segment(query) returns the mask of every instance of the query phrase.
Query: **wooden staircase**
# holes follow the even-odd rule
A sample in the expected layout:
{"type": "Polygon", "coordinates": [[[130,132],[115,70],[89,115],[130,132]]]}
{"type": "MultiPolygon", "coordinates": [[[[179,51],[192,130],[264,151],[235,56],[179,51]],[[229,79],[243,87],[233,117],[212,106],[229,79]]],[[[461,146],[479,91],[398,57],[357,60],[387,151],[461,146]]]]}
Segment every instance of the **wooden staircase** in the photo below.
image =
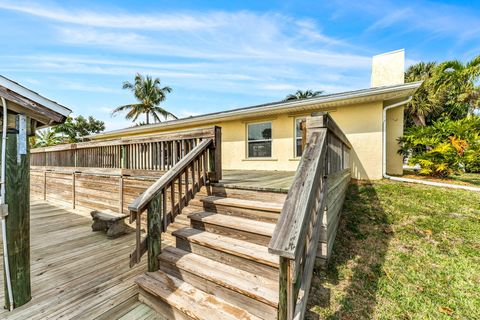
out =
{"type": "Polygon", "coordinates": [[[268,245],[287,194],[225,188],[215,186],[201,187],[201,189],[169,226],[166,233],[162,234],[162,241],[167,244],[158,257],[160,270],[146,274],[135,280],[140,289],[140,300],[168,319],[276,319],[278,310],[279,257],[268,253],[268,245]]]}
{"type": "Polygon", "coordinates": [[[306,145],[288,193],[273,193],[258,189],[249,190],[221,187],[221,130],[216,126],[213,136],[205,136],[168,171],[129,205],[131,223],[136,220],[136,247],[130,257],[131,266],[139,262],[143,253],[148,253],[148,273],[137,279],[140,300],[168,319],[267,319],[304,320],[317,255],[327,260],[331,250],[345,193],[352,174],[349,167],[351,145],[344,134],[328,114],[319,114],[307,118],[305,126],[306,145]],[[142,237],[142,215],[146,213],[147,228],[146,236],[142,237]]]}

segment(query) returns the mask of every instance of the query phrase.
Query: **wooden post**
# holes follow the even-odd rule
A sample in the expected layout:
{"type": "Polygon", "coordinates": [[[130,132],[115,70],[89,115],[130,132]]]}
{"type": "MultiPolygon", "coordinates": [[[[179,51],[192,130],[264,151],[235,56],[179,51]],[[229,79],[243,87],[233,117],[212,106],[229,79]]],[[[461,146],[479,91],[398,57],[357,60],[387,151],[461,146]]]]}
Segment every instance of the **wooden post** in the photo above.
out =
{"type": "Polygon", "coordinates": [[[292,278],[291,261],[288,259],[283,257],[279,257],[279,293],[278,316],[278,320],[289,320],[293,318],[293,314],[292,287],[292,278]]]}
{"type": "Polygon", "coordinates": [[[149,202],[147,210],[147,227],[148,231],[147,236],[148,263],[148,272],[154,272],[159,270],[159,265],[158,256],[161,252],[161,211],[163,206],[162,203],[162,193],[159,193],[149,202]]]}
{"type": "MultiPolygon", "coordinates": [[[[8,205],[9,212],[6,218],[6,234],[12,286],[15,307],[19,307],[31,300],[30,263],[30,205],[29,201],[30,197],[29,190],[30,181],[28,147],[26,131],[20,130],[17,132],[11,132],[7,133],[6,152],[6,202],[8,205]]],[[[5,299],[5,308],[9,309],[9,304],[8,299],[5,299]]],[[[17,122],[21,120],[22,115],[17,115],[17,122]]],[[[5,283],[5,292],[4,297],[8,297],[5,283]]]]}
{"type": "Polygon", "coordinates": [[[213,182],[219,182],[222,178],[222,170],[221,147],[221,127],[215,126],[215,130],[214,145],[213,149],[209,149],[209,162],[210,180],[213,182]]]}

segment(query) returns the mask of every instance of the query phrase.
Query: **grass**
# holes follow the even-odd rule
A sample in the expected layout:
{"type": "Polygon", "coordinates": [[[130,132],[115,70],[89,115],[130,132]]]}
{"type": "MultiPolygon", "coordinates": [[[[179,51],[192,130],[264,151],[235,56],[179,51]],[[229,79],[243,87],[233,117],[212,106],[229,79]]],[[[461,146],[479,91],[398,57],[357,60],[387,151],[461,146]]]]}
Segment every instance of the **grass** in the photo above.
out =
{"type": "Polygon", "coordinates": [[[427,176],[422,176],[417,174],[411,170],[404,170],[404,174],[403,177],[408,178],[415,179],[419,179],[439,182],[456,184],[476,187],[480,187],[480,174],[476,173],[464,173],[454,174],[447,178],[435,178],[427,176]]]}
{"type": "Polygon", "coordinates": [[[314,280],[310,294],[308,319],[480,319],[480,193],[389,181],[380,181],[369,184],[365,183],[352,184],[349,189],[331,260],[325,269],[316,269],[314,280]]]}

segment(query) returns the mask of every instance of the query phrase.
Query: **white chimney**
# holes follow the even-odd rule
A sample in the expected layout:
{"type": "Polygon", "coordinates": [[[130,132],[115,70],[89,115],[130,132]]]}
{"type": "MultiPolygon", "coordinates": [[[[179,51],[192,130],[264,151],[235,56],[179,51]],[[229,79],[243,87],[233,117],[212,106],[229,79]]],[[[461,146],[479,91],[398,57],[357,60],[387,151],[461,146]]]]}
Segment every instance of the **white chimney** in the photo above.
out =
{"type": "Polygon", "coordinates": [[[371,87],[376,87],[403,84],[404,82],[405,54],[404,49],[394,51],[385,53],[373,56],[372,61],[371,87]]]}

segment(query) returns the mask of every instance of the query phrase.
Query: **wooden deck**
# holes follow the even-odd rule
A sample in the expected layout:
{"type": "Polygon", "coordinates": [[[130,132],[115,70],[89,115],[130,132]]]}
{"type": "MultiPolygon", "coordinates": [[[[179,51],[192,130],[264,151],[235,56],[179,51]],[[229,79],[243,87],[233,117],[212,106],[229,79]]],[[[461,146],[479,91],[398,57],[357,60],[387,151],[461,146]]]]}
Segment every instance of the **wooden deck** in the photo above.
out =
{"type": "MultiPolygon", "coordinates": [[[[129,254],[134,248],[134,232],[113,240],[108,239],[103,232],[91,232],[91,219],[87,211],[65,209],[42,201],[31,200],[31,261],[32,301],[12,312],[1,309],[0,319],[132,319],[155,319],[159,317],[151,310],[137,303],[138,289],[133,280],[146,271],[145,260],[134,268],[129,269],[129,254]]],[[[2,289],[0,295],[3,304],[3,277],[0,277],[2,289]]]]}
{"type": "Polygon", "coordinates": [[[222,180],[216,185],[218,185],[230,188],[238,188],[245,189],[287,193],[292,183],[295,173],[296,172],[284,171],[271,171],[249,170],[222,170],[222,180]]]}

